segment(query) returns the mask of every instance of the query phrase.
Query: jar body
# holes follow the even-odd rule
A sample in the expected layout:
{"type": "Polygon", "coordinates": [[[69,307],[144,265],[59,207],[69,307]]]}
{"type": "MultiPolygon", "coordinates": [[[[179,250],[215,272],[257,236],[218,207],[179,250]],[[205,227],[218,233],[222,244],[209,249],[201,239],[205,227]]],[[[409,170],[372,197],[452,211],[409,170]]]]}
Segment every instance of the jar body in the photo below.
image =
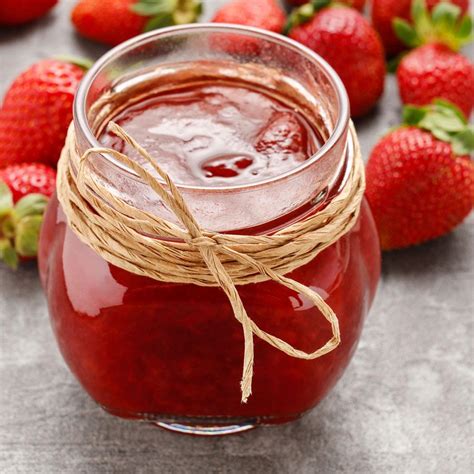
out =
{"type": "MultiPolygon", "coordinates": [[[[58,201],[53,197],[47,211],[41,237],[39,259],[41,279],[47,296],[53,329],[65,361],[90,396],[109,412],[127,418],[196,424],[261,423],[280,423],[296,418],[316,405],[334,385],[347,366],[356,348],[364,320],[375,293],[380,271],[380,253],[377,234],[368,205],[364,201],[358,223],[351,231],[307,264],[292,272],[289,276],[318,292],[338,315],[342,341],[339,347],[323,357],[309,361],[292,358],[255,337],[255,363],[252,395],[246,404],[241,403],[240,384],[243,356],[243,337],[241,325],[235,318],[226,296],[219,288],[161,282],[129,273],[108,263],[78,239],[68,226],[58,201]]],[[[249,315],[262,329],[307,352],[323,345],[331,336],[329,324],[307,298],[271,281],[240,286],[238,290],[249,315]]]]}

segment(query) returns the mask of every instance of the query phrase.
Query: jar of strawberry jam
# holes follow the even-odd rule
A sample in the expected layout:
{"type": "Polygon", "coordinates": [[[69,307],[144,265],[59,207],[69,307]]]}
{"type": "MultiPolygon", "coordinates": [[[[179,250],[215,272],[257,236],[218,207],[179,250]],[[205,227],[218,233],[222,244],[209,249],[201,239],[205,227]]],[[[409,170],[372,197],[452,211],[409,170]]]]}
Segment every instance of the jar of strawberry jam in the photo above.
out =
{"type": "MultiPolygon", "coordinates": [[[[75,149],[79,155],[92,148],[105,147],[117,150],[154,172],[138,152],[106,127],[112,119],[134,138],[171,177],[199,225],[208,231],[236,235],[269,236],[328,207],[347,186],[348,171],[356,158],[357,140],[350,123],[347,96],[338,76],[319,56],[288,38],[251,28],[220,25],[190,25],[163,29],[133,39],[113,49],[97,62],[83,81],[74,105],[75,149]]],[[[106,252],[100,256],[69,225],[62,205],[52,197],[41,234],[39,264],[57,344],[69,368],[93,400],[112,415],[151,422],[172,430],[197,434],[224,434],[242,431],[258,425],[283,423],[299,418],[324,398],[341,376],[354,353],[379,279],[380,256],[377,234],[368,205],[364,200],[354,227],[308,262],[285,275],[315,291],[337,315],[342,341],[336,349],[312,361],[290,356],[255,336],[252,395],[242,404],[240,389],[244,334],[225,293],[217,286],[161,281],[110,263],[106,252]]],[[[259,327],[300,350],[310,352],[330,339],[332,330],[308,297],[270,280],[236,286],[247,314],[259,327]]],[[[91,152],[86,166],[114,196],[128,205],[180,225],[176,216],[134,171],[102,149],[91,152]]]]}

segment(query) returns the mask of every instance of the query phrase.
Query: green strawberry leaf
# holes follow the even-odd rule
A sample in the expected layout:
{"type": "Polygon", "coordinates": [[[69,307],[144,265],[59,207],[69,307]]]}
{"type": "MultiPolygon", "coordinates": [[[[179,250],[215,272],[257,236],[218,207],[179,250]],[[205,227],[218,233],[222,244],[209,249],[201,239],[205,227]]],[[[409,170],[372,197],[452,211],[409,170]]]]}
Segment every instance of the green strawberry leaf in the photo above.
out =
{"type": "Polygon", "coordinates": [[[443,99],[434,99],[433,102],[434,105],[438,106],[438,110],[441,111],[446,114],[449,114],[449,110],[452,114],[454,114],[465,124],[469,123],[468,122],[464,114],[461,110],[461,109],[451,102],[448,101],[443,99]]]}
{"type": "Polygon", "coordinates": [[[0,180],[0,218],[5,216],[12,210],[13,206],[13,197],[9,187],[6,183],[0,180]]]}
{"type": "Polygon", "coordinates": [[[91,60],[87,58],[78,57],[73,55],[69,55],[65,54],[66,55],[59,55],[55,56],[55,59],[65,62],[73,64],[79,67],[85,71],[87,71],[93,66],[94,62],[91,60]]]}
{"type": "Polygon", "coordinates": [[[321,9],[326,7],[330,5],[332,0],[313,0],[310,2],[313,7],[315,12],[319,11],[321,9]]]}
{"type": "Polygon", "coordinates": [[[9,238],[13,238],[15,234],[15,222],[12,214],[10,214],[3,218],[0,228],[0,234],[2,237],[9,238]]]}
{"type": "Polygon", "coordinates": [[[331,4],[331,0],[312,0],[312,1],[292,10],[288,18],[283,30],[283,34],[288,35],[292,29],[305,23],[309,21],[314,17],[315,13],[331,4]]]}
{"type": "Polygon", "coordinates": [[[283,32],[286,35],[288,35],[292,29],[301,25],[311,20],[314,15],[316,11],[312,3],[307,3],[298,8],[293,9],[293,10],[290,14],[284,27],[283,32]]]}
{"type": "Polygon", "coordinates": [[[473,152],[474,148],[474,127],[471,126],[453,136],[451,141],[452,145],[453,152],[458,155],[467,155],[473,152]]]}
{"type": "Polygon", "coordinates": [[[463,46],[469,43],[473,39],[472,25],[472,21],[469,15],[462,16],[460,7],[451,3],[444,1],[438,3],[430,14],[426,6],[425,0],[413,0],[411,13],[413,24],[412,28],[416,34],[416,42],[415,39],[415,34],[407,27],[411,25],[407,22],[403,23],[395,19],[394,22],[394,28],[397,36],[409,46],[414,47],[424,44],[437,42],[445,45],[454,51],[458,51],[463,46]]]}
{"type": "Polygon", "coordinates": [[[0,239],[0,261],[2,261],[12,269],[17,269],[19,260],[17,253],[13,247],[8,239],[0,239]]]}
{"type": "Polygon", "coordinates": [[[457,33],[457,37],[461,40],[465,40],[469,42],[472,38],[473,32],[473,24],[472,19],[469,15],[465,15],[461,20],[457,33]]]}
{"type": "Polygon", "coordinates": [[[37,255],[39,235],[43,218],[41,215],[34,215],[32,216],[28,216],[19,221],[16,226],[15,243],[15,249],[18,254],[24,257],[33,257],[37,255]]]}
{"type": "Polygon", "coordinates": [[[149,31],[172,25],[191,23],[197,20],[198,16],[202,13],[202,4],[201,0],[140,0],[130,6],[131,11],[142,16],[149,17],[149,20],[145,23],[144,31],[149,31]]]}
{"type": "Polygon", "coordinates": [[[466,126],[464,122],[460,120],[458,116],[452,115],[448,115],[445,113],[434,110],[426,114],[424,118],[420,121],[418,125],[422,128],[429,130],[439,129],[449,133],[455,133],[460,132],[464,130],[466,126]]]}
{"type": "Polygon", "coordinates": [[[451,144],[453,152],[457,155],[465,155],[474,152],[474,128],[467,123],[467,120],[460,110],[454,105],[445,100],[437,99],[432,104],[422,107],[418,107],[411,105],[405,106],[403,112],[403,125],[414,126],[429,131],[438,139],[451,144]]]}
{"type": "Polygon", "coordinates": [[[25,196],[18,201],[14,207],[10,191],[5,183],[0,182],[0,201],[5,207],[10,206],[8,211],[3,214],[0,223],[0,259],[13,268],[17,268],[19,260],[18,256],[32,257],[36,256],[40,229],[45,209],[48,202],[48,198],[41,194],[30,194],[25,196]]]}
{"type": "Polygon", "coordinates": [[[25,196],[16,203],[14,210],[15,219],[20,220],[27,216],[42,215],[44,212],[48,202],[48,198],[41,194],[33,193],[25,196]]]}
{"type": "Polygon", "coordinates": [[[153,0],[151,1],[141,0],[130,7],[132,11],[142,16],[154,16],[161,13],[166,12],[170,12],[175,6],[175,2],[168,0],[153,0]]]}
{"type": "Polygon", "coordinates": [[[417,32],[413,26],[405,20],[397,17],[392,22],[394,30],[396,34],[401,41],[408,46],[412,48],[419,46],[421,44],[420,39],[417,32]]]}
{"type": "Polygon", "coordinates": [[[454,29],[458,20],[460,19],[461,13],[461,9],[456,5],[449,3],[443,1],[437,4],[433,10],[432,15],[432,21],[435,27],[444,30],[448,31],[454,29]]]}
{"type": "Polygon", "coordinates": [[[430,16],[424,0],[413,0],[411,10],[411,16],[414,23],[420,25],[420,27],[427,27],[430,23],[430,16]]]}
{"type": "Polygon", "coordinates": [[[436,138],[442,141],[449,142],[452,140],[452,135],[449,133],[441,129],[433,129],[431,132],[436,138]]]}
{"type": "Polygon", "coordinates": [[[427,109],[409,105],[408,105],[403,108],[403,122],[405,125],[414,126],[418,125],[421,121],[427,114],[427,109]]]}
{"type": "Polygon", "coordinates": [[[400,63],[405,56],[406,56],[407,52],[403,52],[390,59],[387,62],[387,72],[390,73],[395,73],[397,70],[400,63]]]}
{"type": "Polygon", "coordinates": [[[164,27],[174,25],[172,13],[164,12],[157,15],[152,18],[145,24],[144,31],[146,32],[150,31],[164,27]]]}

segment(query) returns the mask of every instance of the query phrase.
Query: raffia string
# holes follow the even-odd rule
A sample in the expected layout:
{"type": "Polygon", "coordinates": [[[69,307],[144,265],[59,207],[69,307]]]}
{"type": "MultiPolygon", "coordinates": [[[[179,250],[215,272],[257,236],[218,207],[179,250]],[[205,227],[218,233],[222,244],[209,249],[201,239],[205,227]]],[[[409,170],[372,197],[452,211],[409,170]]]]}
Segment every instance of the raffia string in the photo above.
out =
{"type": "Polygon", "coordinates": [[[251,395],[254,357],[254,336],[258,337],[289,356],[309,360],[323,356],[337,347],[341,341],[338,320],[333,311],[318,293],[285,275],[312,260],[320,252],[335,242],[350,230],[357,220],[365,185],[364,172],[358,143],[352,124],[351,130],[356,150],[348,179],[342,190],[323,210],[270,235],[239,235],[210,232],[201,228],[186,204],[178,188],[144,148],[115,123],[109,122],[109,129],[138,152],[161,178],[157,179],[133,159],[115,150],[107,148],[91,148],[80,157],[77,151],[74,127],[71,125],[58,167],[57,192],[70,226],[80,239],[107,261],[130,272],[162,281],[220,287],[227,295],[235,317],[243,327],[244,343],[243,369],[241,383],[241,397],[244,404],[251,395]],[[309,298],[331,326],[332,336],[323,346],[310,353],[295,348],[283,340],[260,329],[246,312],[236,286],[272,280],[309,298]],[[94,153],[107,153],[134,171],[157,195],[181,222],[184,228],[162,218],[132,206],[113,194],[91,169],[88,161],[94,153]]]}

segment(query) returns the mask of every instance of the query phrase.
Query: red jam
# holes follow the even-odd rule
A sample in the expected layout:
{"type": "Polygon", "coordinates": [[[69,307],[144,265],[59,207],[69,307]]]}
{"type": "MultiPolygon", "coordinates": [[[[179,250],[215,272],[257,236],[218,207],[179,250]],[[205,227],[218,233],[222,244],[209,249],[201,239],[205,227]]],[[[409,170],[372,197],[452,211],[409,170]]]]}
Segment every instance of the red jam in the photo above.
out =
{"type": "MultiPolygon", "coordinates": [[[[53,328],[63,355],[71,370],[93,399],[111,413],[129,418],[200,423],[206,420],[220,424],[240,422],[280,423],[298,417],[319,402],[339,379],[354,353],[361,331],[364,318],[372,301],[379,276],[379,250],[377,236],[369,208],[364,201],[359,221],[353,230],[306,265],[288,275],[320,293],[339,317],[342,343],[336,350],[316,360],[306,361],[289,357],[256,337],[253,393],[246,404],[241,404],[240,383],[243,355],[243,334],[224,293],[219,288],[161,282],[133,274],[109,264],[79,240],[66,224],[63,212],[54,197],[46,214],[40,249],[40,271],[49,304],[53,328]]],[[[219,186],[260,180],[286,172],[310,156],[320,145],[319,137],[302,115],[287,105],[256,91],[230,86],[203,86],[149,99],[120,113],[115,120],[156,156],[160,156],[160,165],[179,183],[219,186]]],[[[323,345],[331,336],[330,326],[307,298],[271,281],[237,287],[249,315],[264,330],[307,352],[323,345]]],[[[125,144],[103,132],[101,142],[122,150],[125,144]]]]}
{"type": "MultiPolygon", "coordinates": [[[[317,133],[300,113],[270,96],[238,86],[222,85],[203,85],[192,87],[145,100],[114,117],[114,121],[120,125],[154,156],[160,156],[159,164],[177,183],[210,186],[247,184],[276,176],[290,170],[314,154],[320,146],[320,140],[317,133]]],[[[126,151],[140,161],[139,155],[124,144],[122,140],[105,131],[100,138],[100,142],[119,151],[126,151]]]]}

